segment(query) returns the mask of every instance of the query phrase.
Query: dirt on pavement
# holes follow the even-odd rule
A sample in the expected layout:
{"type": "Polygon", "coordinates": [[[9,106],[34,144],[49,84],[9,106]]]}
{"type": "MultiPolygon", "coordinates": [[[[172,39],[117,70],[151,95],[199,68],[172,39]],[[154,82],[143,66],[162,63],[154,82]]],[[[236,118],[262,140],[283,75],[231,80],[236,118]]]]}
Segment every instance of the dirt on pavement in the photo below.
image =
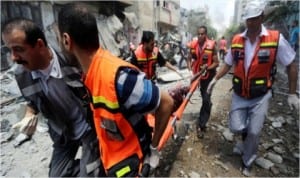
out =
{"type": "MultiPolygon", "coordinates": [[[[240,136],[234,136],[232,141],[224,138],[223,134],[224,128],[228,128],[228,112],[230,108],[231,100],[231,75],[227,74],[226,76],[219,80],[214,89],[212,97],[213,106],[210,119],[207,125],[207,130],[203,139],[196,138],[195,122],[199,114],[201,103],[201,98],[199,92],[195,92],[190,103],[187,107],[183,119],[177,125],[182,128],[176,130],[180,130],[182,138],[176,140],[170,139],[168,143],[162,152],[162,157],[159,168],[155,171],[155,176],[164,177],[242,177],[241,168],[241,157],[232,153],[235,141],[240,139],[240,136]]],[[[275,163],[270,169],[265,169],[254,163],[251,170],[251,176],[258,177],[299,177],[299,112],[291,112],[287,105],[287,91],[283,91],[287,85],[287,81],[283,78],[278,80],[274,87],[275,94],[271,100],[269,109],[268,118],[266,118],[261,137],[259,146],[258,157],[265,157],[268,152],[279,154],[273,151],[280,147],[282,151],[280,155],[282,158],[282,163],[275,163]],[[273,118],[280,118],[281,116],[289,122],[284,122],[281,128],[272,128],[273,118]],[[264,146],[270,143],[270,146],[264,146]]]]}
{"type": "MultiPolygon", "coordinates": [[[[176,140],[170,139],[162,151],[160,165],[152,176],[167,177],[242,177],[241,170],[241,160],[240,156],[233,155],[232,150],[236,140],[241,138],[237,136],[230,137],[228,133],[228,112],[230,108],[232,91],[229,91],[231,87],[231,75],[227,75],[219,80],[214,89],[212,97],[213,106],[210,120],[208,121],[207,128],[204,138],[199,140],[196,136],[195,131],[195,121],[199,114],[201,103],[201,98],[198,89],[193,95],[190,102],[185,110],[184,115],[181,121],[177,123],[178,137],[176,140]],[[227,132],[228,137],[224,136],[224,132],[227,132]]],[[[286,102],[287,94],[287,80],[285,78],[279,79],[274,88],[275,94],[271,101],[268,117],[265,122],[260,141],[258,156],[266,158],[266,153],[275,153],[282,158],[282,162],[273,164],[271,168],[265,169],[254,163],[251,176],[258,177],[299,177],[299,112],[291,112],[288,107],[286,102]],[[275,124],[276,120],[281,120],[282,126],[276,126],[275,124]]],[[[14,139],[16,135],[11,128],[11,125],[18,121],[20,114],[21,106],[19,101],[14,102],[1,108],[1,170],[0,172],[2,177],[48,177],[48,167],[52,152],[52,144],[48,134],[42,130],[36,132],[31,139],[18,147],[14,147],[14,139]]]]}

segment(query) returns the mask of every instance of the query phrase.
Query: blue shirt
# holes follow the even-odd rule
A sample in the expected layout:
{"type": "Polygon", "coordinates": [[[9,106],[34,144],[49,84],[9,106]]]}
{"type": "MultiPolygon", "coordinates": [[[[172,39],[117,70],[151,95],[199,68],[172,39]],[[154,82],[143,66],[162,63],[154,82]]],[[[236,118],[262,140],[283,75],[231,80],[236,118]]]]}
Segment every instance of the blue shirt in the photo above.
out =
{"type": "Polygon", "coordinates": [[[294,27],[291,32],[290,41],[290,43],[294,49],[299,46],[298,42],[299,38],[299,27],[294,27]]]}
{"type": "Polygon", "coordinates": [[[160,94],[159,89],[152,81],[145,78],[145,74],[141,72],[129,68],[125,68],[120,70],[117,81],[117,92],[120,99],[119,100],[120,104],[125,107],[125,109],[129,110],[134,113],[144,114],[152,112],[157,109],[160,102],[160,94]]]}

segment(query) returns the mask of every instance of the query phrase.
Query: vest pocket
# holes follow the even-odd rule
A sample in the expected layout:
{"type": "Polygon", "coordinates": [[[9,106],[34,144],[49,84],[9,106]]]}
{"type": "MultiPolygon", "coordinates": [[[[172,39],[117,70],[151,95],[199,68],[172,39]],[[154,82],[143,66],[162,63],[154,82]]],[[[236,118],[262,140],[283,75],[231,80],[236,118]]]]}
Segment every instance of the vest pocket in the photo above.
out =
{"type": "Polygon", "coordinates": [[[270,58],[270,51],[268,50],[259,50],[258,53],[258,59],[259,63],[265,63],[269,62],[270,58]]]}
{"type": "Polygon", "coordinates": [[[149,125],[146,120],[144,115],[130,115],[132,116],[127,116],[126,118],[129,122],[138,138],[139,143],[142,150],[143,154],[144,155],[148,154],[150,151],[149,147],[151,143],[152,139],[152,136],[153,128],[149,126],[149,125]]]}
{"type": "Polygon", "coordinates": [[[105,129],[106,134],[107,138],[111,140],[122,141],[124,140],[124,136],[121,133],[115,121],[113,120],[102,118],[101,125],[102,128],[105,129]]]}
{"type": "Polygon", "coordinates": [[[240,60],[243,60],[244,58],[244,52],[241,50],[234,50],[233,53],[233,60],[237,62],[240,60]]]}
{"type": "Polygon", "coordinates": [[[138,174],[139,170],[139,166],[140,162],[138,157],[137,154],[135,154],[121,161],[109,169],[107,171],[108,177],[136,177],[138,174]]]}
{"type": "Polygon", "coordinates": [[[232,80],[233,84],[233,89],[236,94],[241,95],[242,94],[242,90],[243,82],[239,77],[235,76],[234,76],[232,80]]]}
{"type": "Polygon", "coordinates": [[[258,78],[254,79],[251,79],[250,84],[250,98],[253,98],[261,96],[265,94],[265,92],[266,94],[268,90],[267,83],[267,78],[258,78]]]}

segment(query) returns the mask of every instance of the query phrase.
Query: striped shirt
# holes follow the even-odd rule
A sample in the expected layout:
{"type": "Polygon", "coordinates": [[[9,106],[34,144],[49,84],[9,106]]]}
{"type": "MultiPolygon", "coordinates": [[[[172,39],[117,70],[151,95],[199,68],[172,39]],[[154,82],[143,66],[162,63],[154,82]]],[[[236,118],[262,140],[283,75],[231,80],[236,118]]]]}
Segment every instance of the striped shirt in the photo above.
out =
{"type": "Polygon", "coordinates": [[[153,112],[157,109],[160,102],[160,93],[159,89],[156,85],[146,78],[145,74],[141,72],[134,70],[130,68],[124,68],[119,71],[117,82],[117,93],[119,97],[119,101],[122,106],[126,109],[132,112],[142,114],[153,112]]]}

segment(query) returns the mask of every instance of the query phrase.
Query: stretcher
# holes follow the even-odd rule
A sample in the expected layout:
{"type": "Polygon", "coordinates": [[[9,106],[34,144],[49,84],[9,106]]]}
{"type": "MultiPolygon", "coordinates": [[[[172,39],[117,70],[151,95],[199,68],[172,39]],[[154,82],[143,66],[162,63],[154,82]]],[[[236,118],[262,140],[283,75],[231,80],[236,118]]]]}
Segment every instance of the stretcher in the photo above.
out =
{"type": "MultiPolygon", "coordinates": [[[[189,90],[178,109],[171,115],[167,126],[161,138],[158,147],[159,152],[164,146],[171,136],[174,134],[175,130],[176,121],[181,119],[185,108],[190,100],[191,97],[196,89],[200,84],[200,81],[203,73],[204,74],[206,70],[207,69],[203,69],[195,75],[193,77],[191,80],[191,82],[189,90]]],[[[148,114],[146,117],[148,124],[154,128],[154,124],[155,120],[154,116],[152,114],[148,114]]]]}

